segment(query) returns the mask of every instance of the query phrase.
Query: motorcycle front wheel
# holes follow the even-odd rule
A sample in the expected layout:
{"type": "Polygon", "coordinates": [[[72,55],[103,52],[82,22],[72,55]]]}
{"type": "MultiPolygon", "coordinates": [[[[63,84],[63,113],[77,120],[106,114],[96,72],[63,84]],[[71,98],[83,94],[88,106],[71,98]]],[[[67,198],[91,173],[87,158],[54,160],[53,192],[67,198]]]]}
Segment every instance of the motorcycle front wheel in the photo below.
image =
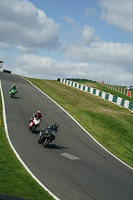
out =
{"type": "Polygon", "coordinates": [[[31,130],[33,134],[36,128],[36,126],[34,124],[31,129],[31,130]]]}
{"type": "Polygon", "coordinates": [[[40,145],[41,143],[41,141],[39,137],[38,142],[40,145]]]}
{"type": "Polygon", "coordinates": [[[43,146],[44,148],[47,147],[50,141],[49,137],[48,139],[47,137],[44,141],[43,146]]]}

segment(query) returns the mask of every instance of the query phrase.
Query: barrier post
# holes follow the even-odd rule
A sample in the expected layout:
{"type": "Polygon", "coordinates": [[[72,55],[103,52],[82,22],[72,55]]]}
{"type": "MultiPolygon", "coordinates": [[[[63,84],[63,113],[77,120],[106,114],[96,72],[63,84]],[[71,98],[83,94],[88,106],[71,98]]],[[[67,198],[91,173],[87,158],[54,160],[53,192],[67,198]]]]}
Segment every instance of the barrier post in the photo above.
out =
{"type": "Polygon", "coordinates": [[[131,97],[131,93],[132,92],[128,91],[128,97],[131,97]]]}

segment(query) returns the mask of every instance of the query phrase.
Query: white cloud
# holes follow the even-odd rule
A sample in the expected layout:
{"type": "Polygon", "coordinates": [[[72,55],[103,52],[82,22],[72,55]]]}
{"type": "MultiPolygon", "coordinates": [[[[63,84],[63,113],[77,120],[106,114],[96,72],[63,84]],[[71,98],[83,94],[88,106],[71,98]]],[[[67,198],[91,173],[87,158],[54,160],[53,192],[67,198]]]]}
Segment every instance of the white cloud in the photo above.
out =
{"type": "Polygon", "coordinates": [[[74,44],[70,44],[69,48],[66,49],[65,54],[67,57],[76,59],[77,60],[89,62],[99,62],[118,63],[122,64],[124,62],[130,64],[132,64],[133,62],[132,51],[133,53],[133,45],[129,44],[112,43],[102,42],[93,42],[88,46],[79,46],[74,44]]]}
{"type": "Polygon", "coordinates": [[[133,34],[133,10],[132,12],[133,5],[133,1],[131,0],[99,0],[99,5],[101,6],[102,10],[102,19],[104,19],[109,24],[117,27],[131,34],[133,34]]]}
{"type": "Polygon", "coordinates": [[[91,42],[92,41],[94,41],[98,39],[96,35],[95,37],[94,31],[95,32],[94,28],[89,26],[85,25],[83,31],[82,30],[82,35],[80,40],[82,41],[85,46],[91,42]]]}
{"type": "Polygon", "coordinates": [[[55,80],[60,77],[71,78],[75,78],[79,77],[82,78],[86,78],[90,80],[95,80],[100,82],[100,81],[104,80],[106,83],[126,85],[131,84],[130,81],[132,82],[133,76],[133,70],[131,74],[131,72],[124,70],[124,68],[120,68],[118,69],[116,65],[109,64],[108,66],[104,63],[74,62],[70,62],[66,61],[60,62],[53,59],[49,57],[45,57],[37,56],[33,54],[26,54],[24,55],[18,56],[14,62],[12,60],[12,66],[14,66],[14,68],[10,68],[10,63],[6,64],[9,70],[16,74],[21,75],[28,77],[40,78],[44,79],[55,80]]]}
{"type": "Polygon", "coordinates": [[[82,32],[82,34],[78,41],[71,43],[65,47],[64,46],[63,52],[65,56],[79,62],[77,65],[78,73],[80,70],[80,77],[84,76],[82,77],[88,78],[88,77],[93,80],[98,80],[103,79],[106,73],[107,82],[109,82],[110,78],[113,82],[116,81],[118,85],[119,84],[127,84],[128,82],[132,82],[133,76],[133,58],[132,54],[133,50],[133,44],[119,43],[106,42],[100,41],[96,35],[95,36],[95,31],[93,27],[85,26],[82,32]]]}
{"type": "Polygon", "coordinates": [[[0,42],[0,49],[7,50],[10,48],[10,45],[6,43],[0,42]]]}
{"type": "Polygon", "coordinates": [[[85,9],[85,13],[84,11],[86,17],[89,17],[96,14],[96,10],[90,7],[89,7],[85,9]]]}
{"type": "Polygon", "coordinates": [[[53,19],[47,17],[44,11],[37,9],[33,4],[28,1],[12,0],[11,1],[7,0],[2,0],[0,3],[0,41],[11,44],[14,44],[19,45],[25,48],[40,48],[38,47],[47,48],[57,48],[59,44],[60,46],[59,39],[59,29],[60,27],[58,23],[55,23],[53,19]]]}
{"type": "Polygon", "coordinates": [[[63,18],[68,24],[73,25],[75,23],[74,19],[68,16],[63,16],[63,18]]]}
{"type": "MultiPolygon", "coordinates": [[[[44,11],[37,9],[33,4],[28,1],[12,0],[0,0],[0,47],[2,50],[0,57],[5,60],[5,66],[14,73],[21,75],[39,78],[50,79],[56,79],[59,77],[77,77],[100,81],[104,79],[108,82],[111,80],[114,84],[114,81],[119,84],[132,82],[133,78],[133,66],[132,68],[133,58],[132,54],[133,50],[133,44],[129,44],[108,42],[101,41],[95,33],[95,28],[84,24],[83,30],[76,24],[74,19],[68,16],[64,16],[65,21],[71,25],[72,25],[72,31],[68,32],[66,38],[72,35],[70,42],[69,44],[67,39],[66,44],[61,46],[58,56],[62,59],[68,59],[61,62],[49,57],[43,57],[44,54],[42,48],[49,49],[56,48],[60,45],[59,40],[59,31],[60,27],[58,23],[55,23],[53,19],[47,17],[44,11]],[[22,53],[20,56],[17,50],[22,53]],[[7,50],[12,50],[16,50],[12,52],[7,50]],[[41,57],[36,53],[41,54],[41,57]],[[33,54],[28,54],[32,52],[33,54]]],[[[127,0],[98,0],[102,9],[102,18],[110,24],[118,27],[128,32],[133,33],[132,30],[133,19],[131,10],[132,6],[132,1],[128,0],[126,5],[127,0]]],[[[94,10],[90,10],[89,6],[86,10],[86,15],[94,14],[94,10]]],[[[51,52],[50,50],[51,55],[55,57],[57,52],[51,52]]],[[[46,55],[50,55],[47,51],[46,55]]]]}
{"type": "Polygon", "coordinates": [[[24,76],[41,78],[48,79],[54,79],[54,80],[60,77],[70,77],[70,75],[73,77],[81,76],[81,77],[86,74],[85,73],[83,66],[89,65],[85,63],[74,63],[66,61],[60,62],[57,61],[49,57],[45,57],[37,56],[33,54],[26,54],[18,57],[17,58],[14,63],[14,66],[17,66],[13,69],[13,73],[16,73],[21,75],[23,74],[24,76]]]}
{"type": "Polygon", "coordinates": [[[33,49],[33,47],[29,48],[28,46],[28,48],[23,46],[18,45],[17,48],[17,49],[23,53],[28,53],[28,52],[37,54],[38,50],[37,52],[37,48],[34,47],[33,49]]]}
{"type": "Polygon", "coordinates": [[[76,68],[77,67],[73,65],[73,67],[72,68],[72,64],[68,62],[58,62],[55,60],[49,57],[43,57],[32,54],[26,54],[21,56],[20,57],[19,55],[15,61],[14,65],[18,67],[16,67],[14,68],[14,72],[20,74],[25,74],[25,73],[22,72],[26,72],[26,73],[26,75],[30,77],[34,77],[50,79],[57,79],[58,77],[62,77],[69,74],[74,72],[76,68]]]}
{"type": "Polygon", "coordinates": [[[71,58],[82,62],[107,63],[118,64],[118,66],[124,65],[124,64],[128,66],[129,68],[132,66],[133,60],[132,51],[133,53],[133,44],[119,43],[106,42],[100,41],[96,35],[95,36],[95,31],[93,27],[88,27],[90,26],[85,25],[81,36],[78,40],[78,41],[72,43],[61,49],[63,49],[64,54],[67,58],[71,58]]]}

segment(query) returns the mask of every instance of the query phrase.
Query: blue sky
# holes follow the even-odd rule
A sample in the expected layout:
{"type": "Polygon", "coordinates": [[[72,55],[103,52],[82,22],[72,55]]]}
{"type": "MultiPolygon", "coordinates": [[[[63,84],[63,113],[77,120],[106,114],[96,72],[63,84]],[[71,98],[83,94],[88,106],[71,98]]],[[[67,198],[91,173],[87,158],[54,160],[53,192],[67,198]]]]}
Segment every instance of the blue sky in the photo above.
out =
{"type": "Polygon", "coordinates": [[[58,77],[73,78],[86,78],[90,80],[101,81],[105,81],[106,83],[122,85],[133,85],[133,14],[132,10],[133,4],[133,0],[50,0],[2,0],[0,3],[0,60],[4,60],[3,69],[0,70],[6,69],[10,70],[14,73],[25,76],[30,77],[56,80],[58,77]]]}

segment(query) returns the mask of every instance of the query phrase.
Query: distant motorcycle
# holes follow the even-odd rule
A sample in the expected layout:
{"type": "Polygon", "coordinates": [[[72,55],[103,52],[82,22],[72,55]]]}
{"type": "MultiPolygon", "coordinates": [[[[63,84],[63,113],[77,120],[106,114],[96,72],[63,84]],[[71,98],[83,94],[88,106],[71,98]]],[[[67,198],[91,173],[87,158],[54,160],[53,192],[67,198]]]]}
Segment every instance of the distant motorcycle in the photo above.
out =
{"type": "Polygon", "coordinates": [[[32,117],[30,121],[29,119],[29,130],[33,131],[32,132],[32,134],[39,125],[40,127],[41,119],[39,119],[35,117],[33,117],[33,119],[32,117]]]}
{"type": "Polygon", "coordinates": [[[58,133],[54,130],[52,130],[48,128],[47,127],[44,131],[40,131],[39,140],[38,138],[38,143],[40,143],[44,146],[42,147],[47,147],[52,140],[54,140],[57,134],[58,133]]]}
{"type": "Polygon", "coordinates": [[[11,98],[13,98],[15,94],[16,92],[17,94],[17,90],[13,89],[10,89],[12,90],[8,93],[11,94],[11,98]]]}

